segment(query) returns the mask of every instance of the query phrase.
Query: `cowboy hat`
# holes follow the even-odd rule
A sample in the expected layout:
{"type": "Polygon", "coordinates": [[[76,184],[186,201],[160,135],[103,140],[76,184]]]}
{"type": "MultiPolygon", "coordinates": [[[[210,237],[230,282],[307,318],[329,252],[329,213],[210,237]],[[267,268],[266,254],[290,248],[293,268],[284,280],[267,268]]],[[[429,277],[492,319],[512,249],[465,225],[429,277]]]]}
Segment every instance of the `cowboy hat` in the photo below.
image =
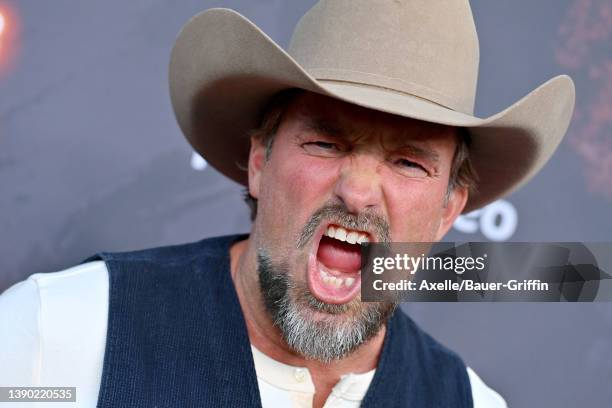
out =
{"type": "Polygon", "coordinates": [[[479,178],[476,192],[470,195],[464,211],[469,212],[512,192],[532,178],[550,158],[565,134],[574,109],[575,91],[572,79],[564,75],[549,80],[503,111],[486,118],[473,116],[479,63],[479,45],[469,0],[322,0],[303,16],[295,30],[287,53],[249,20],[230,9],[210,9],[195,16],[183,27],[172,50],[169,72],[170,94],[178,124],[192,146],[217,170],[241,184],[247,185],[247,172],[243,170],[248,160],[249,146],[248,131],[256,127],[262,110],[272,95],[284,89],[299,88],[372,109],[419,120],[466,128],[471,135],[470,156],[479,178]]]}

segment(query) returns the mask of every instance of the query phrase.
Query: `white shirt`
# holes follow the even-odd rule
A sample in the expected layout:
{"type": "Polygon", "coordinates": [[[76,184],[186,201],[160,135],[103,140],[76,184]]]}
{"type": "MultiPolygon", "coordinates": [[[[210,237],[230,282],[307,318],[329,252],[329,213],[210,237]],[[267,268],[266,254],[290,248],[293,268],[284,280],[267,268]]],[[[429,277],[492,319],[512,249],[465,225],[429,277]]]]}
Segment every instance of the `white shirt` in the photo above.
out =
{"type": "MultiPolygon", "coordinates": [[[[53,407],[96,407],[101,379],[107,327],[109,285],[107,268],[103,261],[96,261],[54,273],[35,274],[6,290],[0,297],[0,386],[52,386],[77,387],[76,403],[53,403],[53,407]]],[[[314,386],[307,368],[289,366],[274,360],[252,347],[255,366],[263,407],[311,407],[314,394],[314,386]]],[[[349,408],[358,407],[367,390],[375,370],[366,373],[344,375],[336,385],[325,404],[325,408],[349,408]]],[[[506,407],[506,403],[500,395],[491,389],[468,367],[473,399],[475,408],[506,407]]],[[[38,407],[37,403],[23,403],[23,407],[38,407]]]]}
{"type": "MultiPolygon", "coordinates": [[[[315,392],[315,388],[308,369],[303,367],[296,367],[284,364],[269,357],[251,345],[262,403],[262,407],[280,407],[311,408],[315,392]]],[[[376,370],[372,370],[366,373],[358,374],[351,373],[342,376],[340,380],[334,387],[323,408],[357,408],[364,397],[376,370]]]]}

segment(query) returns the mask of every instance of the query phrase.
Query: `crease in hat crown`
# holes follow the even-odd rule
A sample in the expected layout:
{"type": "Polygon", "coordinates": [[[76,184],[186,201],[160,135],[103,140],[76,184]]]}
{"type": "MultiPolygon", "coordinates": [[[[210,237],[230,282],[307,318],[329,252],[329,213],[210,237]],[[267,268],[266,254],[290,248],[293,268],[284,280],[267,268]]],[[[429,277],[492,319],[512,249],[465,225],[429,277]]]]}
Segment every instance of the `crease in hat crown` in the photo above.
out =
{"type": "Polygon", "coordinates": [[[401,1],[359,0],[321,0],[301,18],[294,31],[288,50],[289,54],[312,76],[323,83],[348,83],[368,87],[375,87],[415,96],[452,110],[472,115],[474,111],[479,61],[479,45],[471,9],[468,0],[446,0],[442,1],[422,0],[401,1]]]}

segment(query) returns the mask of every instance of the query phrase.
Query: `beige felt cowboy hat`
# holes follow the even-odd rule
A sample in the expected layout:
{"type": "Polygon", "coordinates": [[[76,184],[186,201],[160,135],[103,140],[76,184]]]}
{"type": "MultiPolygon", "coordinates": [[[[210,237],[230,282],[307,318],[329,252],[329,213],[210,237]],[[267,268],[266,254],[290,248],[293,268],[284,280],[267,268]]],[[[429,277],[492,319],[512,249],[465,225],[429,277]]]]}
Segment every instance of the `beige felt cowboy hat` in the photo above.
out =
{"type": "Polygon", "coordinates": [[[464,212],[474,210],[518,188],[536,174],[552,155],[565,134],[573,112],[575,92],[572,80],[564,75],[551,79],[503,111],[484,119],[473,116],[479,61],[479,45],[470,6],[468,0],[322,0],[304,15],[296,27],[287,53],[250,21],[230,9],[211,9],[196,15],[182,29],[172,51],[169,74],[171,100],[179,125],[192,146],[217,170],[241,184],[247,184],[247,173],[241,169],[247,162],[249,147],[248,131],[256,126],[262,109],[273,94],[286,88],[300,88],[380,111],[426,121],[467,128],[472,136],[470,154],[480,179],[476,193],[470,196],[464,212]]]}

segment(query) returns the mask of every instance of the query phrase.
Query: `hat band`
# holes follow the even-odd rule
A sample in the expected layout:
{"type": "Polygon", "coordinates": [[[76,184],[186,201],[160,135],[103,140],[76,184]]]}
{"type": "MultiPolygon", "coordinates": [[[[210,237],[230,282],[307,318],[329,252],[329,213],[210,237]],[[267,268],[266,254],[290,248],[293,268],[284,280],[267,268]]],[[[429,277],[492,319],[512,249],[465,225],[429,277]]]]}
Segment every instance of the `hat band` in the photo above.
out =
{"type": "Polygon", "coordinates": [[[400,79],[369,73],[350,70],[318,68],[306,68],[307,72],[318,80],[323,81],[342,83],[349,83],[384,89],[389,91],[393,91],[412,96],[425,100],[454,111],[471,114],[473,113],[473,108],[465,109],[465,103],[461,103],[455,99],[430,88],[414,83],[400,79]]]}

